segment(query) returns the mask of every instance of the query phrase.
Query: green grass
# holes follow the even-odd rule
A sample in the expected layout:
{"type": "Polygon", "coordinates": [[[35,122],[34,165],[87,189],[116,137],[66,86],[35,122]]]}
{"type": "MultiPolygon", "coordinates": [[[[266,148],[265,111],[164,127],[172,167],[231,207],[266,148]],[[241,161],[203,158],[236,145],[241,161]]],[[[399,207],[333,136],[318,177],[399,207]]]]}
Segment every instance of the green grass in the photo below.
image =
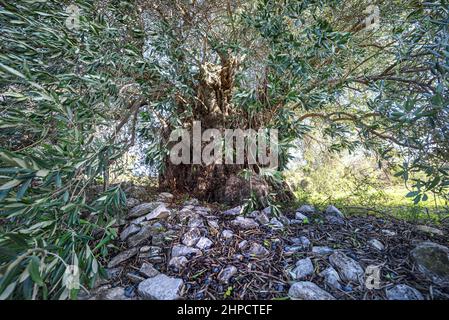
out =
{"type": "Polygon", "coordinates": [[[314,205],[317,209],[324,210],[330,203],[343,210],[348,214],[372,214],[382,216],[386,215],[409,221],[420,222],[433,222],[437,223],[449,215],[449,204],[442,199],[429,197],[429,200],[414,204],[411,198],[404,197],[409,192],[405,187],[399,186],[391,186],[380,190],[372,190],[366,191],[356,194],[343,190],[336,190],[330,194],[321,194],[314,192],[295,191],[298,205],[306,203],[314,205]]]}

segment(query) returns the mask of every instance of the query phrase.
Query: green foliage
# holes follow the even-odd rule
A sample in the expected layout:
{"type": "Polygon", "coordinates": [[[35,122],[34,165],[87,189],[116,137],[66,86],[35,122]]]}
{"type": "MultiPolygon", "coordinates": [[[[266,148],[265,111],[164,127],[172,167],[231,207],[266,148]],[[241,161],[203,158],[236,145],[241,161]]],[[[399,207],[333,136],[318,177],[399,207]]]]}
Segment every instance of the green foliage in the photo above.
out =
{"type": "Polygon", "coordinates": [[[71,265],[78,267],[82,289],[91,288],[104,271],[101,266],[102,257],[107,256],[109,243],[116,237],[115,225],[126,199],[119,186],[109,188],[107,181],[109,168],[126,150],[127,144],[117,139],[121,137],[114,124],[120,116],[126,115],[134,94],[122,89],[130,83],[145,92],[148,81],[140,85],[148,75],[146,62],[141,59],[142,35],[138,28],[133,2],[111,1],[100,9],[95,1],[23,1],[0,1],[0,77],[0,136],[0,299],[57,299],[76,298],[79,288],[65,287],[64,275],[71,265]],[[65,7],[70,4],[76,4],[80,10],[79,28],[67,29],[65,22],[69,17],[65,7]],[[93,187],[103,180],[107,189],[102,193],[93,187]]]}

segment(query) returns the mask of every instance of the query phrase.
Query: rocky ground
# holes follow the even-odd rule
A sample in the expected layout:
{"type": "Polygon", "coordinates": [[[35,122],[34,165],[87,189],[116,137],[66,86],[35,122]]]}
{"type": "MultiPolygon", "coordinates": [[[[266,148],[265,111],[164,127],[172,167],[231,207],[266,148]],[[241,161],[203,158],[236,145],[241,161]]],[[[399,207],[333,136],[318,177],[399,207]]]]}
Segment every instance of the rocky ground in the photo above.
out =
{"type": "Polygon", "coordinates": [[[335,207],[329,206],[325,212],[318,212],[313,207],[306,205],[276,217],[271,213],[269,208],[243,216],[239,206],[224,212],[211,205],[201,204],[194,198],[181,203],[169,193],[160,193],[154,201],[143,201],[136,199],[144,192],[135,188],[128,190],[128,213],[120,228],[120,236],[116,244],[119,249],[106,263],[109,280],[103,280],[85,299],[317,299],[366,299],[370,300],[387,299],[392,300],[449,299],[449,256],[447,228],[416,225],[397,220],[370,216],[346,216],[335,207]],[[376,282],[376,267],[380,272],[380,282],[376,282]]]}

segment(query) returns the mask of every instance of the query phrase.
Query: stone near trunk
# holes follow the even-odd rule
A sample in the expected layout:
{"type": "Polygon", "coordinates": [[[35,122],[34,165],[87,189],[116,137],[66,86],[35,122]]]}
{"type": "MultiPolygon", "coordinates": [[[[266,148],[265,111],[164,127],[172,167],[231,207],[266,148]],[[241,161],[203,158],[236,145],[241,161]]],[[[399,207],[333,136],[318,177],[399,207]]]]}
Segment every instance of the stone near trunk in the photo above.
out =
{"type": "Polygon", "coordinates": [[[192,210],[185,207],[178,212],[178,217],[181,222],[183,222],[187,220],[196,215],[192,210]]]}
{"type": "Polygon", "coordinates": [[[381,231],[384,235],[389,236],[391,237],[396,236],[396,232],[386,229],[382,229],[381,231]]]}
{"type": "Polygon", "coordinates": [[[218,220],[208,220],[207,222],[210,228],[211,227],[213,229],[217,230],[219,229],[219,225],[217,221],[218,220]]]}
{"type": "Polygon", "coordinates": [[[274,229],[276,230],[280,230],[284,229],[284,226],[281,221],[280,222],[277,218],[273,217],[270,221],[269,226],[274,229]]]}
{"type": "Polygon", "coordinates": [[[126,203],[126,205],[127,209],[131,209],[140,204],[140,201],[134,198],[127,198],[126,203]]]}
{"type": "Polygon", "coordinates": [[[154,268],[154,267],[152,264],[148,263],[144,262],[139,270],[139,271],[141,274],[148,278],[151,278],[157,276],[160,272],[154,268]]]}
{"type": "Polygon", "coordinates": [[[257,210],[253,211],[246,216],[247,217],[256,219],[254,218],[258,218],[256,217],[261,214],[261,212],[257,210]]]}
{"type": "Polygon", "coordinates": [[[324,277],[325,281],[326,284],[330,287],[334,289],[341,290],[342,288],[341,283],[340,285],[341,280],[339,275],[335,269],[331,267],[327,267],[324,271],[320,273],[320,276],[324,277]]]}
{"type": "Polygon", "coordinates": [[[135,284],[139,283],[144,280],[146,279],[142,277],[138,274],[134,272],[130,272],[126,274],[126,276],[131,282],[135,284]]]}
{"type": "Polygon", "coordinates": [[[172,247],[172,252],[171,257],[186,256],[186,257],[193,256],[201,256],[202,254],[202,252],[198,249],[182,245],[176,245],[172,247]]]}
{"type": "Polygon", "coordinates": [[[113,268],[107,268],[106,271],[108,280],[109,279],[113,279],[119,277],[123,270],[123,268],[121,267],[117,267],[113,268]]]}
{"type": "Polygon", "coordinates": [[[186,200],[183,205],[186,206],[190,205],[193,206],[199,205],[199,203],[198,199],[194,198],[188,200],[186,200]]]}
{"type": "Polygon", "coordinates": [[[304,214],[300,212],[296,212],[295,215],[295,219],[301,221],[301,222],[308,221],[308,217],[304,215],[304,214]]]}
{"type": "Polygon", "coordinates": [[[229,239],[233,237],[234,233],[230,230],[223,230],[221,234],[221,237],[225,239],[229,239]]]}
{"type": "Polygon", "coordinates": [[[219,281],[225,283],[229,283],[229,281],[233,275],[234,276],[237,272],[237,268],[234,266],[231,265],[226,267],[219,273],[218,278],[219,281]]]}
{"type": "Polygon", "coordinates": [[[414,288],[407,285],[401,284],[400,284],[386,290],[386,295],[388,300],[424,300],[424,298],[420,292],[414,288]]]}
{"type": "Polygon", "coordinates": [[[146,252],[139,255],[140,258],[147,259],[151,262],[154,263],[159,263],[163,261],[162,253],[162,249],[160,247],[156,246],[149,246],[149,250],[146,252]]]}
{"type": "Polygon", "coordinates": [[[211,240],[205,237],[201,237],[196,244],[196,247],[202,250],[206,250],[212,247],[213,243],[211,240]]]}
{"type": "Polygon", "coordinates": [[[197,228],[193,228],[191,229],[185,233],[182,239],[182,243],[188,247],[193,246],[198,242],[201,237],[201,233],[200,229],[197,228]]]}
{"type": "Polygon", "coordinates": [[[137,233],[141,230],[141,227],[137,225],[133,224],[131,224],[123,230],[120,235],[120,239],[121,241],[125,241],[128,237],[137,233]]]}
{"type": "Polygon", "coordinates": [[[123,287],[114,287],[116,288],[106,289],[108,290],[102,290],[95,298],[94,296],[94,300],[131,300],[125,296],[125,291],[123,287]]]}
{"type": "Polygon", "coordinates": [[[341,277],[344,281],[350,281],[360,283],[362,283],[364,276],[364,271],[360,264],[340,251],[336,251],[329,257],[329,261],[333,266],[339,273],[341,277]]]}
{"type": "Polygon", "coordinates": [[[236,206],[238,207],[235,207],[231,209],[224,211],[223,214],[225,216],[237,216],[241,213],[242,207],[240,206],[236,206]]]}
{"type": "Polygon", "coordinates": [[[384,247],[383,243],[376,239],[370,239],[368,242],[368,244],[372,247],[377,250],[382,251],[385,249],[385,245],[384,247]]]}
{"type": "Polygon", "coordinates": [[[170,260],[168,265],[177,269],[178,270],[182,269],[188,262],[188,259],[184,256],[176,256],[178,257],[174,257],[170,260]]]}
{"type": "Polygon", "coordinates": [[[449,287],[449,249],[446,247],[432,242],[426,241],[416,246],[411,252],[411,256],[417,266],[419,271],[436,285],[443,287],[449,287]]]}
{"type": "Polygon", "coordinates": [[[136,255],[138,251],[138,248],[132,248],[130,249],[129,249],[120,253],[113,258],[112,258],[108,264],[108,268],[112,268],[136,255]]]}
{"type": "Polygon", "coordinates": [[[257,222],[263,225],[265,225],[269,223],[270,221],[266,214],[262,213],[260,213],[255,219],[257,222]]]}
{"type": "Polygon", "coordinates": [[[238,246],[240,250],[244,250],[248,245],[248,241],[247,240],[243,240],[239,242],[238,245],[238,246]]]}
{"type": "Polygon", "coordinates": [[[204,227],[204,223],[202,218],[200,216],[196,215],[193,216],[189,218],[188,227],[191,228],[200,228],[204,227]]]}
{"type": "Polygon", "coordinates": [[[343,219],[340,217],[330,215],[326,215],[325,218],[326,219],[328,223],[338,225],[344,225],[345,223],[344,219],[343,219]]]}
{"type": "Polygon", "coordinates": [[[128,238],[128,245],[131,247],[133,247],[137,246],[143,242],[150,239],[151,235],[152,237],[153,231],[152,226],[144,226],[139,232],[135,234],[128,238]]]}
{"type": "Polygon", "coordinates": [[[271,207],[267,207],[263,209],[262,212],[263,213],[268,216],[270,216],[272,212],[271,211],[271,207]]]}
{"type": "Polygon", "coordinates": [[[140,283],[138,287],[138,292],[141,297],[145,299],[158,300],[176,300],[181,298],[182,293],[184,285],[182,279],[169,277],[163,274],[159,274],[158,276],[145,280],[140,283]]]}
{"type": "Polygon", "coordinates": [[[254,242],[255,243],[252,243],[248,251],[248,254],[255,257],[263,257],[268,255],[269,253],[269,252],[266,248],[259,244],[254,242]]]}
{"type": "Polygon", "coordinates": [[[236,227],[244,230],[255,229],[259,227],[259,224],[255,221],[253,219],[241,217],[238,217],[230,223],[236,227]]]}
{"type": "Polygon", "coordinates": [[[150,212],[156,208],[162,203],[158,202],[151,202],[149,203],[143,203],[134,207],[130,210],[128,214],[128,218],[134,218],[142,216],[149,213],[150,212]]]}
{"type": "Polygon", "coordinates": [[[306,237],[305,236],[301,236],[298,238],[292,238],[291,240],[295,246],[299,246],[300,247],[304,250],[308,250],[310,248],[311,244],[310,240],[306,237]]]}
{"type": "Polygon", "coordinates": [[[290,287],[288,295],[293,300],[336,300],[333,296],[319,287],[315,284],[311,282],[307,281],[303,281],[301,282],[296,282],[290,287]]]}
{"type": "Polygon", "coordinates": [[[338,217],[343,219],[344,218],[345,218],[344,214],[339,210],[335,207],[331,205],[329,206],[328,206],[325,212],[327,216],[328,215],[338,217]]]}
{"type": "Polygon", "coordinates": [[[419,231],[431,234],[440,236],[444,236],[444,232],[439,229],[432,227],[424,225],[419,225],[415,228],[419,231]]]}
{"type": "Polygon", "coordinates": [[[313,206],[309,205],[303,205],[297,209],[297,212],[308,215],[308,214],[312,214],[315,213],[315,210],[313,206]]]}
{"type": "Polygon", "coordinates": [[[158,195],[158,199],[161,201],[171,201],[175,198],[174,197],[171,193],[165,192],[163,192],[158,195]]]}
{"type": "Polygon", "coordinates": [[[306,258],[304,259],[299,260],[296,262],[296,266],[292,271],[292,275],[294,280],[301,280],[313,274],[314,270],[314,268],[312,262],[310,258],[306,258]]]}
{"type": "Polygon", "coordinates": [[[313,246],[312,249],[312,253],[319,255],[325,255],[332,254],[334,251],[335,250],[331,248],[326,246],[313,246]]]}
{"type": "Polygon", "coordinates": [[[165,204],[161,204],[156,208],[149,214],[146,216],[146,220],[160,219],[164,219],[170,216],[171,212],[168,208],[166,208],[165,204]]]}

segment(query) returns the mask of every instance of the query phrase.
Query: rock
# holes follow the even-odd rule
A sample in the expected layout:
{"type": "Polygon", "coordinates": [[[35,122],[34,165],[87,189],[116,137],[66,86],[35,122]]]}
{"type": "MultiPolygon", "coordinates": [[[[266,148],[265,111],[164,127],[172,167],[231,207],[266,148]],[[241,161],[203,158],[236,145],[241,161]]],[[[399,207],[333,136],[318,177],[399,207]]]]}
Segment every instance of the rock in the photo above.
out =
{"type": "Polygon", "coordinates": [[[119,277],[123,270],[123,268],[121,267],[117,267],[113,268],[107,268],[106,271],[108,280],[109,279],[113,279],[119,277]]]}
{"type": "Polygon", "coordinates": [[[199,228],[193,228],[191,229],[185,233],[182,239],[182,243],[187,246],[189,247],[193,246],[198,242],[201,237],[201,232],[199,228]]]}
{"type": "Polygon", "coordinates": [[[314,270],[314,268],[312,262],[310,258],[307,258],[299,260],[296,263],[296,267],[292,270],[291,274],[292,274],[294,280],[301,280],[313,274],[314,270]]]}
{"type": "Polygon", "coordinates": [[[157,270],[156,270],[152,264],[148,263],[144,262],[139,270],[139,272],[145,276],[145,277],[150,278],[157,276],[160,272],[157,270]]]}
{"type": "Polygon", "coordinates": [[[345,223],[344,219],[343,219],[340,217],[328,215],[326,215],[325,218],[326,219],[328,223],[338,225],[344,225],[345,223]]]}
{"type": "Polygon", "coordinates": [[[161,204],[156,208],[149,214],[146,216],[146,220],[160,219],[164,219],[170,216],[171,212],[170,210],[166,208],[165,204],[161,204]]]}
{"type": "Polygon", "coordinates": [[[204,223],[202,218],[197,215],[193,215],[195,216],[190,217],[188,224],[188,227],[191,228],[200,228],[204,227],[204,223]]]}
{"type": "Polygon", "coordinates": [[[345,217],[343,213],[335,207],[331,205],[327,207],[326,212],[325,210],[326,215],[328,215],[344,219],[345,217]]]}
{"type": "Polygon", "coordinates": [[[147,259],[151,262],[154,263],[159,263],[163,261],[164,260],[162,256],[162,250],[160,247],[156,246],[149,246],[149,250],[146,252],[139,255],[140,258],[147,259]]]}
{"type": "Polygon", "coordinates": [[[444,236],[444,232],[439,229],[432,227],[424,225],[419,225],[415,227],[417,230],[423,232],[440,236],[444,236]]]}
{"type": "Polygon", "coordinates": [[[269,223],[270,221],[266,214],[262,213],[260,213],[255,219],[257,222],[263,225],[265,225],[269,223]]]}
{"type": "Polygon", "coordinates": [[[191,198],[193,199],[186,200],[183,205],[185,206],[192,205],[190,206],[195,206],[199,205],[199,203],[198,199],[195,198],[191,198]]]}
{"type": "Polygon", "coordinates": [[[278,217],[278,219],[283,225],[288,226],[290,224],[290,220],[284,215],[280,214],[278,217]]]}
{"type": "Polygon", "coordinates": [[[128,238],[128,243],[129,247],[133,247],[137,246],[143,242],[147,240],[149,240],[153,233],[153,229],[152,226],[143,226],[145,227],[141,228],[139,232],[135,234],[128,238]]]}
{"type": "Polygon", "coordinates": [[[253,211],[249,214],[245,217],[256,219],[255,218],[261,214],[261,212],[257,210],[254,210],[256,211],[253,211]]]}
{"type": "Polygon", "coordinates": [[[172,252],[171,257],[186,256],[186,257],[193,256],[201,256],[202,254],[202,252],[198,249],[182,245],[176,245],[172,247],[172,252]]]}
{"type": "Polygon", "coordinates": [[[142,277],[138,274],[134,272],[130,272],[126,274],[126,276],[131,282],[135,284],[139,283],[144,280],[146,279],[142,277]]]}
{"type": "Polygon", "coordinates": [[[312,253],[319,255],[325,255],[332,254],[334,251],[335,250],[331,248],[326,246],[313,246],[312,249],[312,253]]]}
{"type": "Polygon", "coordinates": [[[178,212],[178,217],[181,222],[183,222],[197,215],[192,211],[192,210],[185,207],[178,212]]]}
{"type": "Polygon", "coordinates": [[[171,193],[165,192],[163,192],[158,195],[158,200],[163,201],[171,201],[175,198],[174,197],[171,193]]]}
{"type": "Polygon", "coordinates": [[[270,221],[269,226],[274,229],[276,230],[280,230],[284,229],[284,226],[281,221],[280,222],[277,218],[273,217],[270,221]]]}
{"type": "Polygon", "coordinates": [[[235,207],[231,209],[224,211],[223,214],[225,216],[239,216],[237,215],[241,214],[242,208],[241,206],[236,206],[238,207],[235,207]]]}
{"type": "Polygon", "coordinates": [[[170,260],[168,265],[171,267],[173,267],[178,270],[182,269],[188,262],[188,259],[184,256],[176,256],[178,257],[174,257],[170,260]]]}
{"type": "Polygon", "coordinates": [[[424,300],[424,298],[420,292],[414,288],[407,285],[401,284],[400,284],[386,290],[386,295],[388,300],[424,300]]]}
{"type": "Polygon", "coordinates": [[[234,266],[231,265],[226,267],[219,273],[218,278],[219,281],[225,283],[229,283],[229,281],[233,275],[234,276],[237,272],[237,268],[234,266]]]}
{"type": "Polygon", "coordinates": [[[342,288],[341,283],[340,285],[341,280],[339,275],[335,269],[331,267],[329,267],[320,273],[320,276],[324,277],[325,281],[326,284],[330,287],[334,289],[341,290],[342,288]]]}
{"type": "Polygon", "coordinates": [[[151,250],[151,246],[142,246],[139,250],[140,253],[145,253],[150,251],[151,250]]]}
{"type": "Polygon", "coordinates": [[[254,257],[263,257],[268,255],[269,253],[269,252],[266,248],[261,245],[257,243],[253,242],[250,247],[248,251],[248,254],[254,257]]]}
{"type": "Polygon", "coordinates": [[[137,233],[141,230],[141,227],[137,225],[133,224],[131,224],[123,230],[120,235],[120,237],[121,241],[125,241],[128,237],[137,233]]]}
{"type": "Polygon", "coordinates": [[[221,234],[221,237],[225,239],[229,239],[233,237],[234,235],[234,233],[230,230],[223,230],[221,234]]]}
{"type": "Polygon", "coordinates": [[[217,221],[215,220],[208,220],[207,222],[210,228],[211,227],[213,229],[217,230],[219,229],[219,225],[217,221]]]}
{"type": "Polygon", "coordinates": [[[138,292],[141,297],[145,299],[160,300],[176,300],[181,298],[184,285],[182,279],[169,277],[163,274],[160,274],[155,277],[142,281],[138,286],[138,292]]]}
{"type": "Polygon", "coordinates": [[[313,206],[309,205],[303,205],[297,209],[297,213],[300,212],[298,213],[306,214],[306,215],[315,213],[315,210],[313,206]]]}
{"type": "Polygon", "coordinates": [[[134,198],[127,198],[126,202],[126,206],[128,210],[133,208],[140,204],[140,201],[134,198]]]}
{"type": "Polygon", "coordinates": [[[290,287],[288,295],[293,300],[336,300],[333,296],[319,287],[315,284],[311,282],[307,281],[303,281],[301,282],[296,282],[290,287]]]}
{"type": "Polygon", "coordinates": [[[419,271],[427,278],[432,281],[435,285],[443,287],[449,287],[449,250],[447,247],[431,242],[427,241],[419,244],[411,251],[411,256],[416,264],[419,271]]]}
{"type": "Polygon", "coordinates": [[[382,229],[381,231],[384,235],[389,236],[391,237],[396,236],[396,232],[386,229],[382,229]]]}
{"type": "Polygon", "coordinates": [[[296,212],[295,215],[295,219],[300,221],[302,222],[306,222],[308,221],[308,217],[304,215],[304,214],[300,212],[296,212]]]}
{"type": "Polygon", "coordinates": [[[307,250],[310,248],[311,244],[310,240],[307,237],[303,236],[298,237],[300,238],[292,238],[291,240],[295,246],[297,246],[301,247],[302,250],[307,250]]]}
{"type": "Polygon", "coordinates": [[[251,229],[255,229],[259,227],[259,224],[255,221],[253,219],[241,217],[237,217],[235,220],[231,221],[231,224],[236,227],[242,229],[246,230],[251,229]]]}
{"type": "Polygon", "coordinates": [[[329,258],[329,260],[332,265],[339,273],[341,277],[344,281],[350,281],[360,283],[362,283],[364,276],[364,271],[360,264],[340,251],[335,251],[329,258]]]}
{"type": "Polygon", "coordinates": [[[247,240],[243,240],[239,242],[238,245],[238,246],[240,250],[244,250],[248,245],[248,241],[247,240]]]}
{"type": "Polygon", "coordinates": [[[138,248],[134,248],[136,247],[129,249],[120,253],[111,259],[109,263],[108,264],[108,268],[112,268],[136,255],[138,251],[138,248]]]}
{"type": "Polygon", "coordinates": [[[107,290],[103,290],[93,299],[98,300],[128,300],[130,299],[126,297],[124,288],[122,287],[116,287],[107,290]]]}
{"type": "Polygon", "coordinates": [[[368,244],[372,247],[377,250],[382,251],[385,249],[385,245],[384,247],[383,243],[376,239],[370,239],[368,242],[368,244]]]}
{"type": "Polygon", "coordinates": [[[143,203],[134,207],[130,210],[128,214],[128,218],[133,218],[142,216],[149,213],[150,212],[162,204],[159,202],[151,202],[149,203],[143,203]]]}
{"type": "Polygon", "coordinates": [[[146,197],[148,193],[145,187],[141,186],[132,185],[124,189],[125,194],[129,197],[131,198],[142,199],[146,197]]]}
{"type": "Polygon", "coordinates": [[[263,209],[262,212],[264,214],[268,216],[270,216],[272,212],[271,211],[271,207],[267,207],[263,209]]]}
{"type": "Polygon", "coordinates": [[[202,250],[206,250],[212,247],[213,243],[211,240],[205,237],[201,237],[197,243],[196,242],[196,247],[202,250]]]}

